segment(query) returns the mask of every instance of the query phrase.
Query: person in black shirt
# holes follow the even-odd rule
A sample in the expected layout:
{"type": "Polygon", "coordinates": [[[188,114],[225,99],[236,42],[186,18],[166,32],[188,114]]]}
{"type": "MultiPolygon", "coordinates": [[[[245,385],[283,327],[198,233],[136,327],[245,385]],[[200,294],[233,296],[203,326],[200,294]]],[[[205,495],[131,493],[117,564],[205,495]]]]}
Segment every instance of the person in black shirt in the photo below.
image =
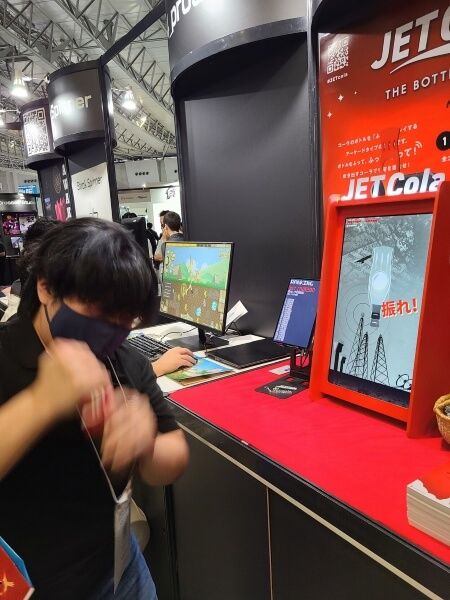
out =
{"type": "Polygon", "coordinates": [[[151,245],[152,249],[152,254],[154,255],[156,250],[159,239],[158,234],[154,231],[152,223],[148,223],[147,226],[147,237],[151,245]]]}
{"type": "Polygon", "coordinates": [[[118,499],[124,500],[133,471],[151,485],[169,484],[181,474],[187,464],[188,452],[183,433],[178,429],[147,360],[124,341],[135,319],[147,320],[155,283],[155,275],[144,255],[128,233],[118,225],[97,219],[84,218],[61,223],[46,234],[33,257],[17,315],[0,327],[0,534],[24,560],[36,590],[35,599],[45,600],[104,600],[108,599],[153,600],[156,595],[151,577],[134,540],[129,548],[125,530],[114,525],[118,499]],[[117,543],[128,558],[114,566],[114,557],[119,557],[117,543]],[[120,577],[115,596],[112,582],[120,577]]]}

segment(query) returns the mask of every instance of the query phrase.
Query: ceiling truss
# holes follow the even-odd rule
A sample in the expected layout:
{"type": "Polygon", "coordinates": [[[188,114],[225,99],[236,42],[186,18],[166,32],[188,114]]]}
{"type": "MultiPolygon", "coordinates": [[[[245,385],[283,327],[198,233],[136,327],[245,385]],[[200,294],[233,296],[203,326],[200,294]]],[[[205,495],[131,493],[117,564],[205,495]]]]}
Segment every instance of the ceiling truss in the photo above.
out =
{"type": "MultiPolygon", "coordinates": [[[[0,0],[0,107],[11,108],[22,103],[6,97],[2,88],[10,87],[15,69],[19,68],[28,79],[27,84],[30,94],[29,100],[46,95],[47,75],[58,68],[100,57],[132,24],[126,16],[111,8],[110,0],[50,0],[44,3],[33,0],[18,2],[0,0]],[[71,28],[61,26],[54,17],[50,18],[44,10],[48,5],[55,5],[74,22],[71,28]]],[[[123,89],[117,88],[113,79],[113,95],[118,146],[115,154],[122,156],[160,157],[175,152],[176,141],[173,122],[173,102],[171,97],[169,76],[160,68],[156,59],[152,57],[151,43],[165,41],[167,37],[164,23],[160,21],[113,60],[113,70],[119,68],[121,84],[125,79],[135,91],[137,86],[144,99],[134,114],[124,110],[121,105],[123,89]],[[169,124],[163,114],[163,122],[152,113],[152,103],[158,105],[155,109],[161,116],[161,109],[170,115],[169,124]]],[[[158,0],[144,0],[149,10],[156,4],[158,0]]],[[[11,111],[8,120],[14,119],[11,111]]],[[[3,145],[0,154],[5,154],[3,145]]]]}

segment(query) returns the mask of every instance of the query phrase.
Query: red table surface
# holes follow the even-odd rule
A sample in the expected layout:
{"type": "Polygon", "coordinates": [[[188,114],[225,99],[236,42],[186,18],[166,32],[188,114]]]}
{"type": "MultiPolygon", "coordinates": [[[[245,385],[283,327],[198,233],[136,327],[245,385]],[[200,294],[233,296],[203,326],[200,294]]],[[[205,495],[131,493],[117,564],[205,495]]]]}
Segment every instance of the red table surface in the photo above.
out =
{"type": "Polygon", "coordinates": [[[254,391],[258,387],[280,377],[270,372],[274,365],[175,392],[170,396],[176,403],[241,440],[279,464],[312,483],[446,563],[450,563],[450,548],[408,524],[406,510],[406,485],[432,469],[450,460],[450,449],[441,438],[407,439],[404,425],[386,418],[328,398],[312,401],[307,390],[282,400],[254,391]]]}

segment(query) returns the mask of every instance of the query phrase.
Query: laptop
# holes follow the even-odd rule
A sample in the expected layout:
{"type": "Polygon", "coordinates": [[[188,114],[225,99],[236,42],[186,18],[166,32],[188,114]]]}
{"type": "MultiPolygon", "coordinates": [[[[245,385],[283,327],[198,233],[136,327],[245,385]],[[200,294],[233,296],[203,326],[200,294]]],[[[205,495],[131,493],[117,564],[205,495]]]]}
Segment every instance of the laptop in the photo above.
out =
{"type": "Polygon", "coordinates": [[[225,348],[215,350],[207,354],[215,359],[237,369],[250,367],[290,356],[299,349],[307,350],[311,347],[316,315],[320,281],[293,278],[290,279],[278,320],[273,339],[262,339],[236,346],[231,345],[225,348]]]}

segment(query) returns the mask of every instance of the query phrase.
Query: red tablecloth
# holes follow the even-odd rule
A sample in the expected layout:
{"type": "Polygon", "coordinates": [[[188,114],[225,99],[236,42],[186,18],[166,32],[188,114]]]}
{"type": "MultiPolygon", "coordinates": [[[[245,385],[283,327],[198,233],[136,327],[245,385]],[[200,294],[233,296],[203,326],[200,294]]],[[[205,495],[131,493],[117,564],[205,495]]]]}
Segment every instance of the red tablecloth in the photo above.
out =
{"type": "Polygon", "coordinates": [[[450,563],[450,547],[408,525],[406,513],[406,486],[421,475],[450,460],[450,449],[441,438],[407,439],[404,426],[381,416],[363,411],[355,407],[326,398],[313,402],[306,391],[283,400],[255,392],[255,388],[279,377],[269,372],[274,365],[202,385],[181,390],[170,395],[175,402],[253,447],[268,457],[307,480],[445,562],[450,563]]]}

